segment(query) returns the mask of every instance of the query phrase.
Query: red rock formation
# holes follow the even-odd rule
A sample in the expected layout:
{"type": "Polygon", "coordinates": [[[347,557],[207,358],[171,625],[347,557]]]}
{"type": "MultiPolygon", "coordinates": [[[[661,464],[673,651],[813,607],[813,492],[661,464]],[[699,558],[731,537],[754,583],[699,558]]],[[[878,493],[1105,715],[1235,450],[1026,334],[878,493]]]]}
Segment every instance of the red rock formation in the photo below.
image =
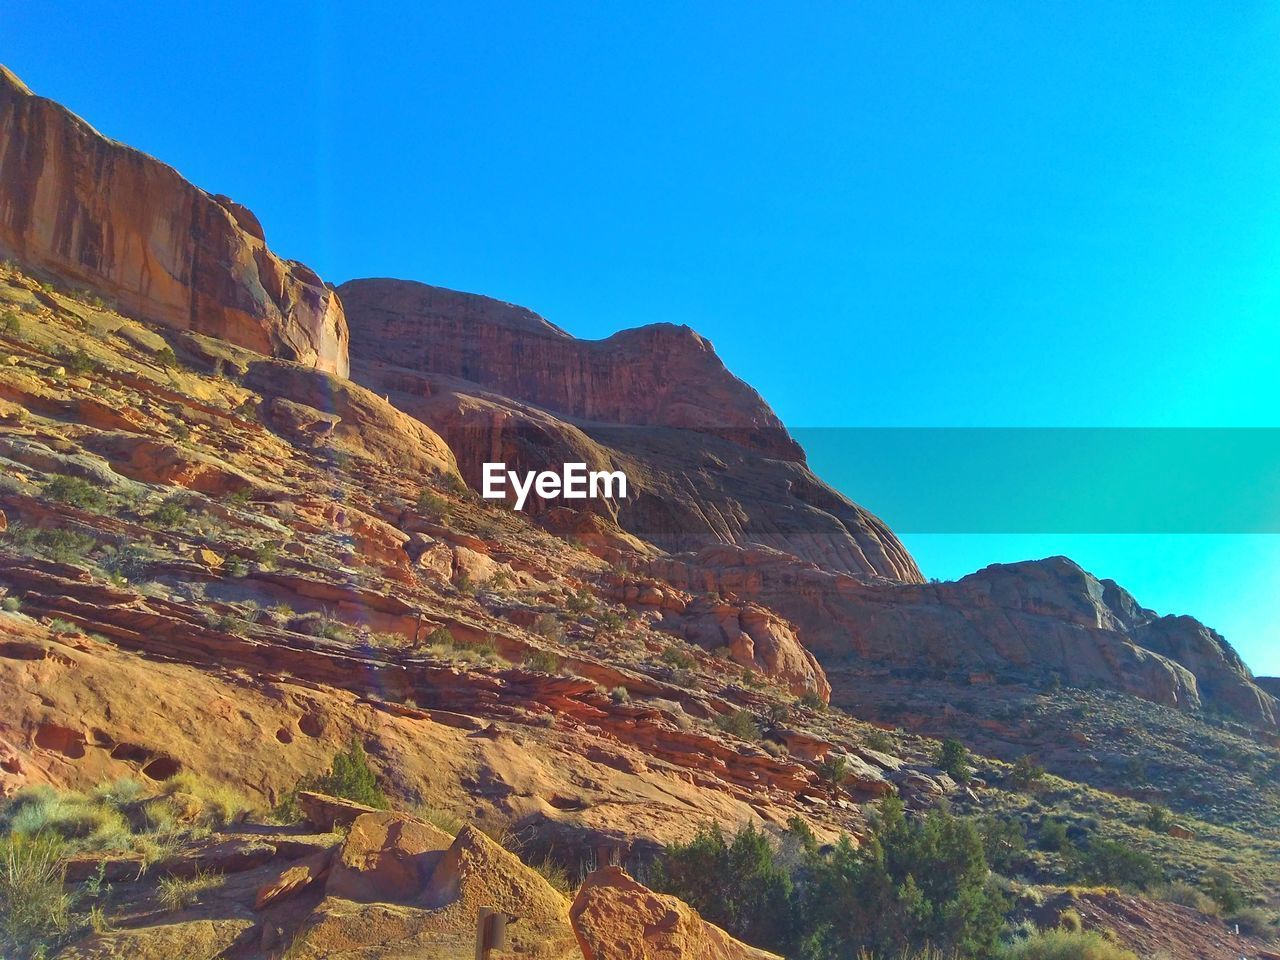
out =
{"type": "Polygon", "coordinates": [[[892,665],[937,673],[982,671],[1009,672],[1025,680],[1057,677],[1069,683],[1105,686],[1161,704],[1192,710],[1212,704],[1262,729],[1274,730],[1280,717],[1280,703],[1257,685],[1235,652],[1221,637],[1190,617],[1157,617],[1111,581],[1100,581],[1065,557],[989,567],[949,584],[870,584],[824,570],[775,551],[717,547],[693,556],[649,561],[649,572],[691,593],[711,591],[763,604],[793,623],[801,643],[816,655],[828,673],[862,665],[892,665]]]}
{"type": "Polygon", "coordinates": [[[151,321],[224,339],[261,353],[292,360],[345,376],[348,368],[346,324],[340,299],[308,267],[278,258],[266,247],[260,225],[250,212],[226,198],[211,196],[186,181],[172,168],[140,152],[106,138],[60,105],[31,93],[12,73],[0,66],[0,254],[90,289],[117,302],[121,310],[151,321]]]}
{"type": "MultiPolygon", "coordinates": [[[[353,377],[446,437],[466,478],[478,488],[482,462],[503,461],[513,470],[540,470],[569,460],[628,473],[629,498],[614,505],[589,500],[582,508],[606,514],[625,530],[666,549],[690,550],[715,542],[768,544],[833,569],[867,577],[919,583],[921,575],[904,547],[880,521],[822,483],[805,465],[803,452],[757,393],[726,370],[707,341],[687,329],[662,324],[624,332],[602,341],[579,341],[528,310],[486,298],[403,281],[362,279],[339,288],[355,333],[353,377]]],[[[526,509],[537,516],[552,504],[535,501],[526,509]]]]}

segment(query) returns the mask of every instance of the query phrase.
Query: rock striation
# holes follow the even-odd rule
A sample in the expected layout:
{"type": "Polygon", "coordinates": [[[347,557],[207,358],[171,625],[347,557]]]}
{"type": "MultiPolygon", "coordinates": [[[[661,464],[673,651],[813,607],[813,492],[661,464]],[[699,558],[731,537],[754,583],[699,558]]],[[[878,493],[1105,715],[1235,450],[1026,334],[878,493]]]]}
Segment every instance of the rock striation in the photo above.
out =
{"type": "Polygon", "coordinates": [[[252,350],[345,376],[348,370],[347,328],[340,298],[307,266],[280,258],[267,247],[261,225],[247,209],[225,197],[209,195],[184,179],[176,170],[136,150],[106,138],[61,105],[33,94],[16,76],[0,66],[0,254],[74,284],[82,284],[142,319],[227,340],[252,350]]]}

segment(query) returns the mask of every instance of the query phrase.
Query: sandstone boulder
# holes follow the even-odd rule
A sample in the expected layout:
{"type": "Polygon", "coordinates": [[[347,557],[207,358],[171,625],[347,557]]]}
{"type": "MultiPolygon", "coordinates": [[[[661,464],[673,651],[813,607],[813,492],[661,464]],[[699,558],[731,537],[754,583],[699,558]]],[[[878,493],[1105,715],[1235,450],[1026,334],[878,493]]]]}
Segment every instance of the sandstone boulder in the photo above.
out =
{"type": "Polygon", "coordinates": [[[776,960],[776,955],[746,945],[701,918],[691,907],[674,897],[655,893],[635,881],[617,866],[594,871],[584,882],[571,906],[570,919],[585,960],[776,960]]]}
{"type": "Polygon", "coordinates": [[[418,898],[445,850],[453,844],[453,838],[432,825],[400,813],[382,811],[363,814],[354,821],[347,836],[335,851],[325,889],[328,895],[363,902],[406,902],[418,898]]]}

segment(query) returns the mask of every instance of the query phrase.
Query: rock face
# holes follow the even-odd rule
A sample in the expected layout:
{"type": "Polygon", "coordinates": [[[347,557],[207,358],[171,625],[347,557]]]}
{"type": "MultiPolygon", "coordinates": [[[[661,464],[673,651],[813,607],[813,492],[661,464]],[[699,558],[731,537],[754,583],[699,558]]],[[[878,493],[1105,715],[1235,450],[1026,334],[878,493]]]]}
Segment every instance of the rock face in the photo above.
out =
{"type": "Polygon", "coordinates": [[[1112,581],[1099,580],[1065,557],[989,567],[949,584],[868,584],[802,563],[779,552],[719,547],[688,558],[651,560],[650,572],[690,592],[709,591],[762,603],[786,618],[828,671],[890,666],[940,675],[978,671],[1028,680],[1057,678],[1074,685],[1099,685],[1187,711],[1211,705],[1263,729],[1276,729],[1280,709],[1277,699],[1258,686],[1232,647],[1220,636],[1191,617],[1158,617],[1112,581]]]}
{"type": "Polygon", "coordinates": [[[202,192],[160,161],[106,138],[60,105],[31,93],[13,74],[0,66],[0,254],[90,289],[118,303],[121,310],[151,321],[224,339],[264,354],[296,361],[344,376],[348,369],[346,324],[340,299],[307,266],[279,258],[267,248],[259,221],[238,203],[202,192]]]}
{"type": "MultiPolygon", "coordinates": [[[[586,508],[602,512],[628,532],[667,549],[698,549],[710,543],[763,543],[858,577],[919,583],[921,575],[904,547],[879,520],[823,484],[805,465],[803,452],[758,394],[726,369],[708,342],[689,329],[661,323],[593,342],[578,340],[528,310],[486,298],[404,281],[359,279],[340,288],[354,333],[353,376],[444,436],[456,454],[460,470],[473,486],[479,486],[483,462],[502,461],[512,470],[541,470],[562,462],[585,462],[590,469],[623,470],[630,482],[628,499],[614,503],[586,500],[586,508]]],[[[549,503],[532,502],[527,510],[538,516],[549,503]]]]}
{"type": "Polygon", "coordinates": [[[701,918],[691,907],[674,897],[655,893],[635,881],[619,867],[607,867],[590,874],[580,889],[570,910],[570,919],[585,960],[777,960],[776,955],[746,945],[701,918]]]}

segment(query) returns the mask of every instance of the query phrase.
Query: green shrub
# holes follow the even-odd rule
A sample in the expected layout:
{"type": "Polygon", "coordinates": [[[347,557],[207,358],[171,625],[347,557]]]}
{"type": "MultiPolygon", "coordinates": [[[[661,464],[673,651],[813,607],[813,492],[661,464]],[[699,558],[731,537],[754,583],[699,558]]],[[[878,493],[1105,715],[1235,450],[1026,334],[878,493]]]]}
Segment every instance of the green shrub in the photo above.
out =
{"type": "Polygon", "coordinates": [[[1163,834],[1167,834],[1174,825],[1175,821],[1173,816],[1167,808],[1156,804],[1150,804],[1146,809],[1144,820],[1145,826],[1151,831],[1163,834]]]}
{"type": "Polygon", "coordinates": [[[287,822],[293,822],[300,818],[301,812],[297,802],[297,793],[304,791],[316,792],[353,801],[384,810],[389,808],[388,799],[378,784],[375,773],[369,765],[367,755],[361,743],[353,738],[347,749],[334,756],[330,769],[326,774],[302,778],[295,787],[278,805],[275,812],[278,818],[287,822]]]}
{"type": "Polygon", "coordinates": [[[869,841],[857,848],[844,837],[830,854],[810,857],[807,911],[818,957],[854,956],[861,950],[891,956],[905,950],[935,949],[965,957],[990,957],[1004,923],[1005,899],[990,879],[980,836],[972,823],[940,810],[931,811],[923,820],[907,820],[901,800],[891,796],[882,801],[869,841]]]}
{"type": "Polygon", "coordinates": [[[1246,906],[1229,914],[1224,918],[1228,925],[1238,926],[1241,932],[1247,935],[1268,939],[1274,938],[1278,934],[1276,917],[1260,907],[1252,906],[1246,906]]]}
{"type": "Polygon", "coordinates": [[[828,703],[817,693],[812,691],[808,691],[799,698],[798,703],[805,708],[817,712],[825,712],[828,708],[828,703]]]}
{"type": "Polygon", "coordinates": [[[525,653],[523,662],[525,666],[534,671],[551,674],[559,672],[561,665],[561,658],[551,650],[530,650],[525,653]]]}
{"type": "Polygon", "coordinates": [[[1057,818],[1047,817],[1040,825],[1037,836],[1037,844],[1041,849],[1052,852],[1062,852],[1068,850],[1070,846],[1070,841],[1068,835],[1068,826],[1066,822],[1057,818]]]}
{"type": "Polygon", "coordinates": [[[61,359],[64,367],[71,373],[83,376],[101,371],[101,364],[80,347],[61,352],[61,359]]]}
{"type": "Polygon", "coordinates": [[[59,841],[50,837],[0,836],[0,949],[0,955],[21,958],[43,956],[47,947],[68,930],[70,923],[71,899],[64,889],[65,866],[59,841]]]}
{"type": "Polygon", "coordinates": [[[0,334],[10,337],[16,338],[21,336],[22,328],[21,320],[18,314],[14,311],[10,310],[0,314],[0,334]]]}
{"type": "Polygon", "coordinates": [[[415,504],[417,511],[425,516],[442,519],[448,519],[452,513],[452,506],[449,501],[432,490],[425,488],[419,494],[415,504]]]}
{"type": "Polygon", "coordinates": [[[793,883],[787,872],[778,862],[775,852],[766,835],[747,824],[728,841],[717,826],[702,827],[689,843],[669,846],[650,880],[655,889],[675,895],[696,909],[702,917],[750,944],[776,950],[789,948],[797,933],[794,926],[798,911],[793,901],[793,883]]]}
{"type": "Polygon", "coordinates": [[[816,770],[820,780],[830,788],[834,790],[840,787],[848,770],[848,758],[842,755],[829,755],[818,763],[816,770]]]}
{"type": "Polygon", "coordinates": [[[1095,884],[1145,889],[1164,880],[1161,871],[1151,856],[1124,843],[1105,839],[1095,835],[1091,837],[1073,858],[1073,869],[1076,875],[1086,881],[1095,884]]]}
{"type": "Polygon", "coordinates": [[[941,742],[935,761],[936,765],[951,776],[958,783],[962,784],[967,782],[972,774],[967,749],[957,740],[949,738],[941,742]]]}
{"type": "Polygon", "coordinates": [[[979,822],[978,827],[983,843],[984,853],[989,864],[993,870],[1005,875],[1012,875],[1027,864],[1027,844],[1025,831],[1021,822],[1015,819],[1005,819],[998,817],[989,817],[979,822]]]}
{"type": "Polygon", "coordinates": [[[729,713],[716,716],[713,722],[718,729],[724,732],[750,742],[759,741],[761,734],[760,726],[756,718],[751,712],[744,709],[738,709],[729,713]]]}
{"type": "Polygon", "coordinates": [[[1001,960],[1138,960],[1136,955],[1096,932],[1090,931],[1076,932],[1060,929],[1041,932],[1001,950],[998,956],[1001,960]]]}
{"type": "Polygon", "coordinates": [[[10,613],[14,613],[19,611],[21,606],[20,600],[16,597],[12,596],[5,596],[0,602],[0,610],[10,613]]]}
{"type": "Polygon", "coordinates": [[[169,497],[160,504],[150,515],[150,519],[166,527],[175,528],[185,526],[189,519],[189,511],[182,497],[169,497]]]}
{"type": "Polygon", "coordinates": [[[1009,781],[1014,788],[1023,791],[1029,790],[1042,780],[1045,775],[1045,770],[1035,763],[1031,755],[1027,754],[1018,758],[1009,776],[1009,781]]]}
{"type": "Polygon", "coordinates": [[[99,512],[105,509],[109,503],[108,497],[102,490],[82,478],[63,475],[59,475],[46,482],[41,489],[44,495],[58,502],[81,509],[99,512]]]}
{"type": "Polygon", "coordinates": [[[1209,872],[1205,877],[1203,883],[1204,891],[1219,907],[1224,913],[1233,913],[1241,909],[1245,904],[1245,898],[1243,893],[1232,877],[1223,870],[1216,869],[1209,872]]]}
{"type": "Polygon", "coordinates": [[[684,670],[693,669],[696,665],[696,660],[689,652],[674,644],[670,644],[662,651],[661,660],[665,663],[677,669],[684,670]]]}
{"type": "Polygon", "coordinates": [[[170,369],[178,366],[178,359],[175,353],[171,347],[165,346],[159,350],[154,354],[154,358],[161,367],[166,369],[170,369]]]}

